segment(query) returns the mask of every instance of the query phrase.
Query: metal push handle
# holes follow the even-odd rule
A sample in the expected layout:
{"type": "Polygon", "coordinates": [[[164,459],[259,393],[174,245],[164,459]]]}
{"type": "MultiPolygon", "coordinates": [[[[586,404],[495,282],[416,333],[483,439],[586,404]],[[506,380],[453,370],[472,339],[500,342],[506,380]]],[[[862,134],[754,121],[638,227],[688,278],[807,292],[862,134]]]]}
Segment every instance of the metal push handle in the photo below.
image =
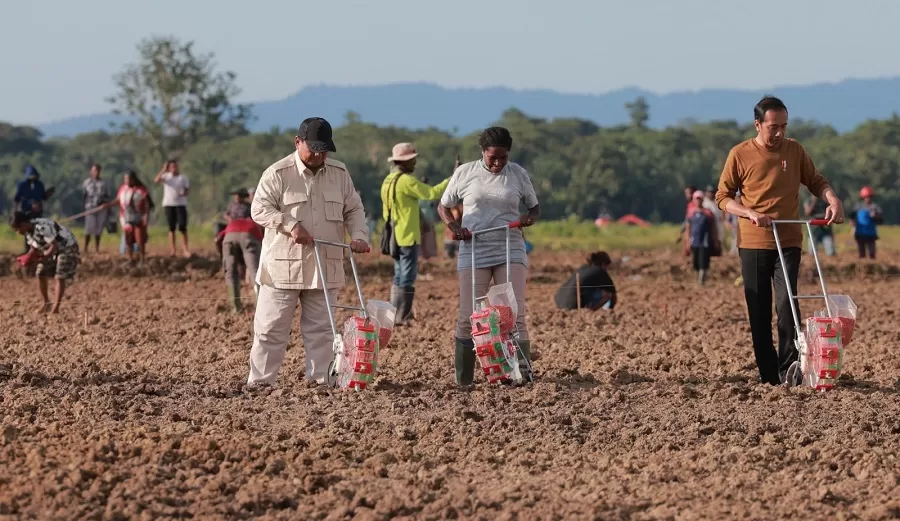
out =
{"type": "Polygon", "coordinates": [[[470,249],[471,257],[471,274],[472,296],[472,311],[475,312],[477,298],[475,290],[476,286],[475,251],[476,236],[487,233],[504,230],[506,234],[505,241],[505,255],[506,281],[510,283],[510,229],[517,229],[521,227],[521,221],[514,221],[505,225],[476,231],[469,231],[466,238],[471,240],[471,245],[470,249]]]}
{"type": "Polygon", "coordinates": [[[812,226],[826,226],[830,224],[827,219],[812,219],[810,220],[772,220],[772,227],[780,262],[782,267],[785,283],[791,305],[791,310],[796,332],[799,336],[801,329],[797,308],[794,304],[794,301],[802,299],[815,299],[820,298],[824,299],[828,318],[834,318],[830,304],[827,297],[828,294],[825,281],[815,245],[812,236],[812,226]],[[788,272],[779,235],[777,229],[778,224],[804,224],[810,239],[811,248],[822,292],[821,295],[812,295],[804,296],[792,294],[788,272]]]}
{"type": "MultiPolygon", "coordinates": [[[[369,319],[361,289],[354,253],[348,244],[343,243],[317,239],[313,239],[313,245],[317,270],[322,282],[329,317],[333,335],[338,336],[333,309],[334,307],[353,310],[360,311],[365,319],[369,319]],[[343,305],[331,302],[329,294],[325,270],[323,268],[319,245],[324,245],[338,247],[347,249],[349,253],[349,257],[358,298],[360,303],[359,307],[343,305]]],[[[368,248],[366,252],[372,251],[368,248]]]]}

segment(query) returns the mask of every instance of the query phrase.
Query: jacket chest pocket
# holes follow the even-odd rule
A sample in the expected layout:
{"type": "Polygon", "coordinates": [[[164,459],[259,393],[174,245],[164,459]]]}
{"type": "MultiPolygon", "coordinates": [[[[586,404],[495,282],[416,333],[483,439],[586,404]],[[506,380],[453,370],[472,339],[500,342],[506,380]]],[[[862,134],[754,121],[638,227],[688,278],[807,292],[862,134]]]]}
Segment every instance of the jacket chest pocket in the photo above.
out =
{"type": "Polygon", "coordinates": [[[324,191],[323,194],[325,213],[326,220],[331,221],[343,221],[343,198],[341,193],[336,191],[324,191]]]}
{"type": "Polygon", "coordinates": [[[309,198],[304,192],[294,192],[290,191],[284,193],[282,197],[283,211],[289,215],[293,220],[303,221],[308,220],[309,198]]]}

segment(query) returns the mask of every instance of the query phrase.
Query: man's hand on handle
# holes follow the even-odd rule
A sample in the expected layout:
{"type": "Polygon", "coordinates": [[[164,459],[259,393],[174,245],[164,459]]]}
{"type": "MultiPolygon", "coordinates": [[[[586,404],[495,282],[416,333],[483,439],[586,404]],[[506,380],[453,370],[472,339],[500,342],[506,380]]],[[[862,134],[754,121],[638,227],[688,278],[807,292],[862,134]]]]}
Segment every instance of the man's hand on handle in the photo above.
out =
{"type": "Polygon", "coordinates": [[[300,223],[298,223],[291,229],[291,236],[293,240],[296,244],[307,245],[313,245],[313,237],[302,227],[300,223]]]}
{"type": "Polygon", "coordinates": [[[757,212],[754,210],[749,210],[747,216],[747,217],[752,223],[758,227],[766,228],[770,228],[772,225],[772,218],[767,215],[757,212]]]}
{"type": "Polygon", "coordinates": [[[349,246],[351,250],[355,253],[367,253],[370,251],[370,247],[366,241],[356,239],[350,242],[349,246]]]}

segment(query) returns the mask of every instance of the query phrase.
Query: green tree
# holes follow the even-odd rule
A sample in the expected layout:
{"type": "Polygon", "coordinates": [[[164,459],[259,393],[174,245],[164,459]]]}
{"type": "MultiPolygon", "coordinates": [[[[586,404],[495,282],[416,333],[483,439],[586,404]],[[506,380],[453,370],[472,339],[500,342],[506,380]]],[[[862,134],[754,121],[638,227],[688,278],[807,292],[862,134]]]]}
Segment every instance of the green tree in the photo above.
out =
{"type": "Polygon", "coordinates": [[[639,96],[635,101],[624,104],[629,113],[631,124],[634,128],[642,129],[646,129],[646,124],[649,120],[649,106],[646,100],[643,96],[639,96]]]}
{"type": "Polygon", "coordinates": [[[221,140],[247,133],[245,125],[250,117],[250,106],[232,103],[240,91],[235,82],[236,74],[230,71],[218,72],[213,53],[195,54],[193,42],[183,43],[172,37],[154,37],[140,42],[137,47],[139,61],[129,65],[114,77],[117,93],[107,100],[114,106],[114,113],[128,117],[119,127],[122,132],[136,135],[147,141],[150,150],[160,162],[183,154],[202,137],[221,140]]]}

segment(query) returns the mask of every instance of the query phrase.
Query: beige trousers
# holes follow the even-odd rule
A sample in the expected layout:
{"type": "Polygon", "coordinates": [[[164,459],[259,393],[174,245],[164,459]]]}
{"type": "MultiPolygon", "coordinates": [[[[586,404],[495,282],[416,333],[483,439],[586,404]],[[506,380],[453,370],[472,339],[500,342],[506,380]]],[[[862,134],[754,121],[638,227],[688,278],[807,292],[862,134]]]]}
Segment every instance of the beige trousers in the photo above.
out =
{"type": "MultiPolygon", "coordinates": [[[[283,361],[290,338],[293,317],[299,303],[301,309],[300,326],[306,361],[305,375],[308,380],[323,383],[327,374],[328,367],[333,358],[333,335],[323,290],[284,290],[262,285],[259,291],[254,321],[254,337],[250,354],[248,384],[264,383],[273,384],[283,361]]],[[[329,296],[334,300],[337,296],[337,290],[330,290],[329,296]]]]}
{"type": "MultiPolygon", "coordinates": [[[[471,270],[463,270],[458,272],[459,289],[460,296],[458,321],[455,334],[458,339],[471,339],[472,290],[471,270]]],[[[526,296],[525,292],[527,273],[527,269],[523,264],[511,263],[510,268],[510,276],[518,307],[516,321],[520,340],[527,341],[529,338],[525,322],[526,310],[526,296]]],[[[506,283],[506,265],[499,265],[494,267],[476,269],[475,284],[476,297],[483,297],[491,286],[506,283]]]]}

